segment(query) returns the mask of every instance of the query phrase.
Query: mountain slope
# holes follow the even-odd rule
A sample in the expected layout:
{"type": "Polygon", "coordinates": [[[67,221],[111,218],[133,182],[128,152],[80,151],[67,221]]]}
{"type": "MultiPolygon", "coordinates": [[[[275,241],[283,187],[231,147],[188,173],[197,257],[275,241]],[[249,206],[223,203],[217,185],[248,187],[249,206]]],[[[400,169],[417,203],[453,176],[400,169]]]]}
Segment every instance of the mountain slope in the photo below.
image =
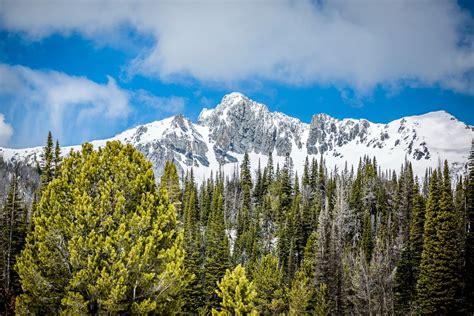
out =
{"type": "MultiPolygon", "coordinates": [[[[371,157],[375,156],[379,165],[384,169],[399,170],[401,163],[406,159],[412,161],[415,174],[423,177],[426,167],[436,167],[440,160],[448,159],[456,173],[463,170],[474,135],[473,129],[444,111],[433,112],[422,115],[407,117],[384,124],[373,123],[366,120],[347,119],[339,120],[324,114],[315,114],[309,125],[279,112],[272,112],[264,105],[256,102],[239,93],[232,93],[225,96],[216,108],[203,110],[199,116],[198,122],[194,123],[180,115],[136,127],[119,134],[108,140],[118,140],[131,144],[142,152],[153,164],[157,176],[161,175],[166,160],[174,160],[181,172],[193,168],[197,179],[202,179],[221,168],[225,173],[233,172],[239,164],[245,152],[249,153],[253,168],[257,166],[259,160],[263,167],[267,162],[269,152],[273,155],[274,163],[283,163],[285,157],[288,153],[293,161],[295,171],[301,174],[306,156],[318,158],[322,155],[330,168],[344,168],[345,164],[357,166],[360,157],[367,155],[371,157]]],[[[0,154],[6,162],[21,161],[33,165],[35,154],[39,158],[41,147],[25,149],[10,149],[0,148],[0,154]]],[[[95,147],[103,146],[107,140],[91,141],[95,147]]],[[[64,154],[80,146],[74,146],[63,149],[64,154]]]]}

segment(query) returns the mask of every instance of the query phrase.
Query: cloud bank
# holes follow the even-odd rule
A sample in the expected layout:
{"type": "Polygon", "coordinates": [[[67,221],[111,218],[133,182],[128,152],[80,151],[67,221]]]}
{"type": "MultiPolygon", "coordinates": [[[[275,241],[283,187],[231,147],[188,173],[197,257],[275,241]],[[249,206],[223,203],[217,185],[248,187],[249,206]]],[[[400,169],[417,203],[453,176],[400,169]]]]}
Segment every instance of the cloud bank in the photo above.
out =
{"type": "MultiPolygon", "coordinates": [[[[35,70],[24,66],[0,64],[0,109],[2,104],[8,106],[2,111],[14,121],[17,132],[14,136],[14,141],[9,144],[16,147],[43,144],[48,129],[52,131],[55,136],[70,143],[79,143],[99,135],[106,136],[112,131],[125,126],[130,115],[135,110],[134,105],[144,103],[137,96],[137,92],[124,89],[118,86],[114,78],[108,77],[106,83],[97,83],[84,77],[70,76],[60,72],[45,70],[35,70]]],[[[175,113],[175,97],[171,97],[167,103],[168,98],[158,97],[148,93],[147,96],[151,101],[160,102],[159,113],[175,113]]],[[[5,145],[12,133],[3,121],[3,116],[0,116],[0,145],[5,145]]],[[[184,107],[183,103],[178,111],[184,107]]]]}
{"type": "Polygon", "coordinates": [[[472,34],[473,19],[453,1],[396,0],[390,1],[316,1],[304,0],[256,1],[218,1],[131,2],[101,1],[87,2],[77,1],[69,2],[53,1],[41,2],[17,1],[2,1],[0,12],[0,26],[11,31],[21,32],[32,39],[40,39],[54,33],[68,34],[75,31],[98,42],[128,28],[155,38],[155,44],[143,50],[129,66],[128,71],[171,82],[189,78],[210,83],[232,83],[244,80],[270,80],[292,85],[322,84],[349,87],[361,93],[367,93],[377,86],[436,86],[467,94],[474,94],[473,72],[474,68],[474,44],[472,34]]]}

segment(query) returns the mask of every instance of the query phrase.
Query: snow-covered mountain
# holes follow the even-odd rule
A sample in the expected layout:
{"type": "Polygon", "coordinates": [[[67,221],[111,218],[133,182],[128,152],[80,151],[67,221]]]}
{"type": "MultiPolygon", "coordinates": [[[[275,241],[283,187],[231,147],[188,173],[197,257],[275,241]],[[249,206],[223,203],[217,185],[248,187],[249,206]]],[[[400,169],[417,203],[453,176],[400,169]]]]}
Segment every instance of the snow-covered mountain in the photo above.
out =
{"type": "MultiPolygon", "coordinates": [[[[245,152],[249,153],[253,167],[257,167],[258,161],[264,166],[267,162],[269,152],[273,155],[274,162],[282,164],[287,154],[292,158],[295,170],[301,173],[306,156],[318,158],[322,155],[330,168],[337,166],[340,170],[345,164],[357,166],[360,157],[366,155],[377,158],[380,168],[398,170],[405,159],[412,161],[415,173],[422,176],[427,166],[436,167],[441,160],[448,159],[455,171],[461,171],[465,166],[474,134],[473,128],[458,120],[447,112],[441,111],[403,118],[384,124],[373,123],[363,119],[336,119],[324,114],[316,114],[308,124],[279,112],[272,112],[264,105],[256,102],[239,93],[232,93],[225,96],[214,109],[203,109],[196,123],[180,115],[132,128],[109,139],[90,142],[96,147],[103,146],[109,140],[119,140],[125,143],[129,143],[142,152],[153,164],[157,176],[161,175],[166,160],[173,160],[182,172],[193,167],[197,180],[208,177],[212,170],[216,171],[221,167],[225,173],[233,172],[240,163],[245,152]]],[[[39,159],[41,147],[22,149],[12,149],[0,148],[0,154],[6,162],[23,161],[32,164],[36,155],[39,159]]],[[[78,149],[79,145],[63,149],[63,153],[68,153],[71,149],[78,149]]]]}

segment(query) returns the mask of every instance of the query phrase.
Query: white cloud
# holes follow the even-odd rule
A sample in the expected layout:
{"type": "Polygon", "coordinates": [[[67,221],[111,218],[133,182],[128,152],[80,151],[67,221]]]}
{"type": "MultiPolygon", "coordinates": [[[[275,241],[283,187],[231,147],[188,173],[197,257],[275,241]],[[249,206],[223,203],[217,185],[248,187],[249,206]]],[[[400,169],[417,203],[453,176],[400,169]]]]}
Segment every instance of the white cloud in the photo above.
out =
{"type": "Polygon", "coordinates": [[[12,145],[29,144],[38,144],[39,139],[43,139],[48,130],[52,130],[55,135],[61,139],[81,139],[88,136],[99,127],[116,122],[127,117],[130,111],[128,92],[119,88],[113,78],[109,77],[107,83],[99,84],[83,77],[73,77],[60,72],[36,70],[21,66],[12,66],[0,63],[0,95],[3,104],[8,106],[10,112],[16,117],[15,127],[18,121],[21,128],[16,128],[20,144],[12,145]]]}
{"type": "Polygon", "coordinates": [[[420,1],[402,0],[380,1],[332,1],[290,0],[253,2],[249,1],[225,1],[125,2],[105,1],[64,3],[59,1],[35,2],[37,1],[3,1],[3,7],[0,11],[0,25],[10,30],[23,32],[33,38],[40,38],[56,32],[64,33],[79,32],[87,37],[102,41],[110,35],[122,31],[125,24],[143,33],[152,35],[156,41],[153,47],[144,49],[131,65],[130,71],[172,81],[190,77],[206,82],[230,83],[257,78],[273,80],[289,84],[300,85],[317,83],[352,87],[361,92],[367,92],[377,85],[393,86],[402,85],[439,85],[444,88],[474,95],[472,75],[474,64],[474,39],[465,33],[473,23],[472,18],[460,9],[454,1],[420,1]]]}
{"type": "MultiPolygon", "coordinates": [[[[9,144],[14,147],[38,145],[43,143],[48,130],[52,131],[54,136],[69,144],[75,144],[100,137],[106,137],[128,126],[129,114],[133,112],[139,116],[140,112],[134,107],[147,106],[153,106],[159,110],[155,117],[165,113],[173,113],[177,107],[181,112],[184,107],[184,101],[177,97],[166,98],[155,96],[143,90],[137,92],[123,89],[119,87],[113,78],[108,77],[106,83],[97,83],[84,77],[70,76],[57,71],[37,70],[25,67],[0,64],[0,110],[9,114],[10,120],[15,127],[16,132],[9,144]]],[[[0,131],[0,144],[6,143],[2,137],[0,131]]],[[[3,130],[2,123],[0,129],[3,130]]]]}
{"type": "Polygon", "coordinates": [[[173,114],[178,113],[182,113],[185,107],[187,101],[185,98],[176,96],[164,97],[159,97],[154,95],[147,91],[143,90],[137,90],[134,95],[136,102],[137,102],[148,107],[150,107],[165,113],[173,114]]]}
{"type": "Polygon", "coordinates": [[[5,122],[5,118],[3,114],[1,112],[0,114],[0,146],[6,146],[8,143],[10,139],[13,134],[13,129],[11,125],[5,122]]]}

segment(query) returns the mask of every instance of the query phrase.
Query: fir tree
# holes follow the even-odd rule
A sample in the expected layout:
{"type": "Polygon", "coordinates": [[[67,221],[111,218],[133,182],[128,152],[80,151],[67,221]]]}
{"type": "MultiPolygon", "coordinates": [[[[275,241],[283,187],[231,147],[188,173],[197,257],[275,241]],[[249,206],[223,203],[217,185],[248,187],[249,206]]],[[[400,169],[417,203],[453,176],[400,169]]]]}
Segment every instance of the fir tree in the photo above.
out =
{"type": "Polygon", "coordinates": [[[157,192],[151,163],[130,145],[123,146],[118,142],[108,142],[106,146],[98,151],[94,151],[92,145],[86,143],[79,152],[73,152],[61,164],[60,175],[44,188],[42,197],[33,216],[34,230],[28,235],[26,246],[18,258],[16,266],[24,293],[17,300],[17,314],[34,314],[139,313],[167,313],[180,309],[180,290],[185,283],[184,252],[182,246],[183,234],[177,229],[175,208],[170,204],[165,188],[157,192]]]}

